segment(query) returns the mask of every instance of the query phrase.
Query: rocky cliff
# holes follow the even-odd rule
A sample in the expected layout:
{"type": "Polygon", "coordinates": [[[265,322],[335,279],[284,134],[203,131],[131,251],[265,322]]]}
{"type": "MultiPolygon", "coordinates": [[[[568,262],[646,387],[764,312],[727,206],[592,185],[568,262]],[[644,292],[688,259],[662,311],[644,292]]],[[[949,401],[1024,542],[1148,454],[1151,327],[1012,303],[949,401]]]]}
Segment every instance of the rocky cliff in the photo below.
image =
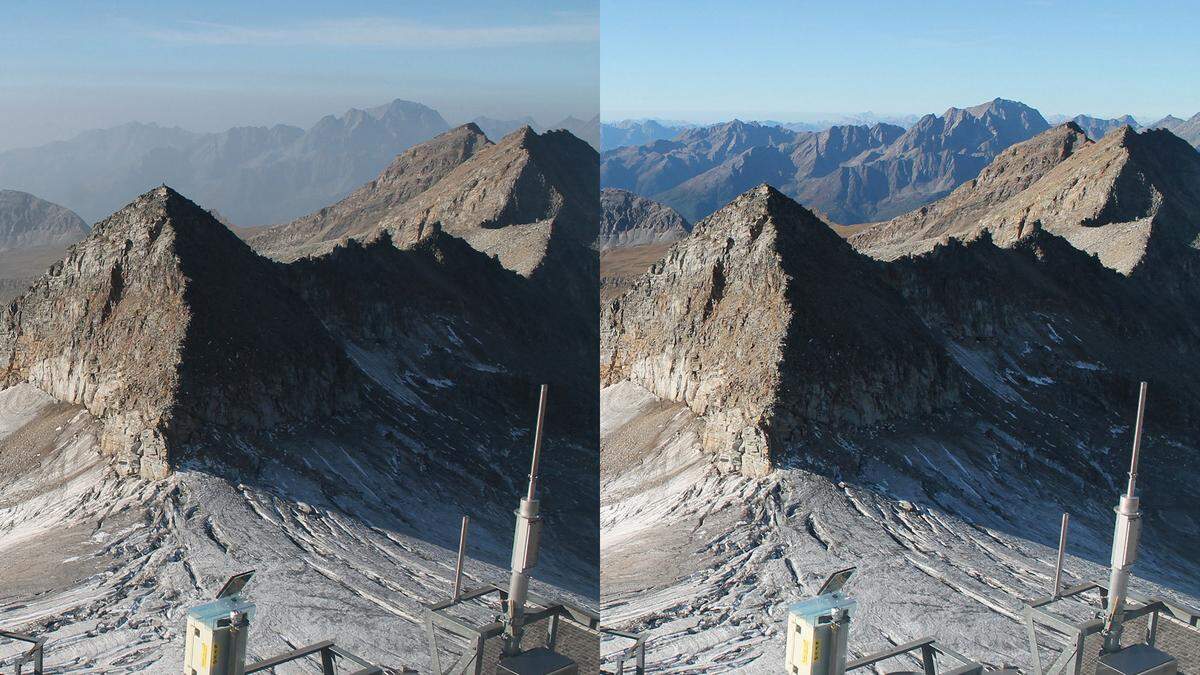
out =
{"type": "Polygon", "coordinates": [[[929,412],[955,391],[947,376],[949,363],[895,291],[886,285],[873,262],[857,253],[810,212],[767,185],[750,190],[696,226],[691,236],[677,244],[624,294],[604,306],[601,317],[601,378],[604,385],[629,379],[664,399],[683,403],[705,419],[704,445],[723,467],[759,476],[821,429],[873,425],[906,413],[929,412]]]}
{"type": "Polygon", "coordinates": [[[336,410],[352,398],[350,365],[299,296],[285,286],[274,264],[260,257],[207,212],[167,187],[150,191],[94,227],[90,237],[76,245],[5,312],[0,326],[0,380],[6,387],[25,380],[60,400],[81,404],[104,423],[102,449],[132,471],[157,478],[182,459],[185,448],[213,430],[259,431],[336,410]]]}

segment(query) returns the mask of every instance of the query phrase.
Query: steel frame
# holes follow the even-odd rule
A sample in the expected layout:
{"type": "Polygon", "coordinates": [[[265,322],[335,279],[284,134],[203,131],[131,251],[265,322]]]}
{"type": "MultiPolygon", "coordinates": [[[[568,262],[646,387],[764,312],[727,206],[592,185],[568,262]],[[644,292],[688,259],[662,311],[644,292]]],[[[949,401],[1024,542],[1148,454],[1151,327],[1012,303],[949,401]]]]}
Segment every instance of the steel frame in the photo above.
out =
{"type": "MultiPolygon", "coordinates": [[[[461,593],[458,598],[451,598],[426,607],[426,630],[430,650],[432,671],[440,675],[480,675],[485,671],[482,656],[486,641],[504,633],[504,622],[496,621],[482,625],[473,625],[449,615],[446,610],[460,604],[497,593],[502,607],[508,601],[508,590],[489,584],[461,593]],[[438,639],[438,628],[466,641],[465,649],[459,658],[447,668],[443,668],[438,639]]],[[[569,605],[551,602],[530,592],[527,599],[541,608],[526,611],[524,623],[532,624],[544,619],[549,620],[547,642],[552,648],[556,641],[558,625],[561,619],[567,619],[593,630],[599,630],[599,618],[597,614],[585,609],[569,605]]]]}
{"type": "Polygon", "coordinates": [[[43,667],[45,638],[32,636],[27,634],[0,630],[0,639],[7,639],[27,643],[32,645],[28,650],[16,656],[12,662],[14,669],[14,675],[22,675],[24,664],[31,663],[33,667],[32,675],[43,675],[43,667]]]}
{"type": "MultiPolygon", "coordinates": [[[[1087,638],[1102,631],[1104,627],[1104,618],[1096,618],[1075,624],[1051,613],[1045,609],[1056,602],[1073,597],[1092,590],[1098,590],[1103,598],[1107,598],[1108,590],[1105,585],[1094,582],[1086,582],[1068,588],[1055,595],[1044,596],[1030,602],[1023,608],[1022,613],[1028,636],[1033,665],[1032,675],[1087,675],[1082,673],[1083,662],[1082,655],[1087,638]],[[1065,644],[1062,652],[1043,669],[1037,641],[1039,627],[1049,628],[1051,632],[1061,635],[1065,644]]],[[[1147,632],[1143,639],[1149,645],[1155,645],[1159,615],[1166,615],[1193,627],[1200,627],[1200,610],[1189,608],[1159,599],[1146,598],[1134,593],[1128,593],[1128,600],[1138,605],[1125,609],[1124,622],[1148,615],[1147,632]]]]}
{"type": "Polygon", "coordinates": [[[920,650],[921,654],[920,659],[925,675],[979,675],[984,671],[981,664],[974,662],[962,655],[937,643],[934,638],[922,638],[848,662],[845,669],[848,672],[856,669],[869,667],[879,662],[920,650]],[[938,654],[956,660],[957,664],[949,669],[937,670],[937,658],[938,654]]]}
{"type": "Polygon", "coordinates": [[[317,654],[321,661],[321,669],[322,675],[337,675],[336,658],[341,658],[361,667],[352,671],[347,675],[383,675],[384,671],[380,668],[335,645],[333,641],[326,640],[284,654],[247,665],[244,671],[247,675],[254,673],[267,671],[282,664],[300,660],[317,654]]]}
{"type": "Polygon", "coordinates": [[[600,628],[601,633],[634,641],[633,645],[615,654],[611,657],[615,662],[615,669],[607,670],[602,667],[601,672],[612,675],[625,675],[625,661],[634,660],[633,675],[645,675],[645,639],[643,635],[607,628],[600,628]]]}

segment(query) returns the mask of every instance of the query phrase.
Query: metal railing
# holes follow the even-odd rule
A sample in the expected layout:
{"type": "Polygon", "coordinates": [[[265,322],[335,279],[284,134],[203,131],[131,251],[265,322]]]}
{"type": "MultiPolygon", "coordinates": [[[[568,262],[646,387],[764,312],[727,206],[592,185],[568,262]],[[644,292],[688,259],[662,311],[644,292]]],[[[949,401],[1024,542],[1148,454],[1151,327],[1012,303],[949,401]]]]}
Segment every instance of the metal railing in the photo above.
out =
{"type": "Polygon", "coordinates": [[[637,634],[608,628],[600,628],[602,634],[635,641],[634,644],[614,654],[609,655],[604,659],[614,664],[610,667],[602,667],[600,672],[610,675],[625,675],[625,662],[633,660],[633,675],[645,675],[645,636],[637,634]]]}
{"type": "MultiPolygon", "coordinates": [[[[1027,604],[1023,610],[1031,654],[1033,675],[1091,675],[1095,672],[1103,641],[1104,619],[1100,616],[1076,623],[1048,611],[1055,603],[1067,601],[1086,602],[1079,596],[1090,591],[1098,591],[1103,602],[1108,590],[1103,584],[1087,582],[1063,590],[1059,594],[1042,597],[1027,604]],[[1038,644],[1039,628],[1042,633],[1058,640],[1064,646],[1058,656],[1044,666],[1038,644]]],[[[1200,612],[1164,600],[1145,598],[1133,593],[1128,593],[1130,603],[1123,613],[1122,647],[1142,643],[1163,648],[1178,659],[1181,672],[1195,672],[1200,669],[1200,649],[1200,612]]]]}
{"type": "Polygon", "coordinates": [[[908,656],[921,662],[925,675],[977,675],[983,672],[982,665],[968,659],[960,654],[940,645],[932,638],[923,638],[899,645],[892,648],[846,663],[846,671],[869,667],[886,660],[899,657],[908,656]],[[941,669],[938,668],[938,656],[954,662],[941,669]],[[920,651],[919,658],[911,653],[920,651]]]}
{"type": "MultiPolygon", "coordinates": [[[[500,655],[500,641],[504,631],[504,623],[500,620],[477,624],[451,614],[452,609],[470,602],[486,602],[494,595],[500,608],[509,600],[507,590],[491,584],[463,592],[459,596],[428,606],[426,610],[426,629],[432,669],[438,675],[476,675],[491,671],[500,655]],[[443,648],[459,652],[443,663],[443,648]]],[[[599,617],[591,611],[570,605],[552,602],[530,593],[527,600],[537,607],[526,610],[523,621],[528,628],[527,639],[543,641],[546,646],[575,660],[581,672],[598,672],[599,646],[599,617]],[[594,649],[589,645],[594,634],[594,649]]]]}
{"type": "MultiPolygon", "coordinates": [[[[0,631],[0,639],[4,639],[27,643],[33,645],[27,650],[6,662],[14,668],[13,675],[23,675],[24,664],[32,664],[32,675],[43,675],[44,644],[45,638],[38,638],[27,634],[5,631],[0,631]]],[[[0,660],[0,668],[6,665],[5,660],[0,660]]]]}
{"type": "Polygon", "coordinates": [[[336,660],[341,658],[359,668],[348,672],[348,675],[383,675],[384,670],[336,646],[333,641],[327,640],[294,650],[285,654],[246,665],[244,672],[248,675],[252,673],[265,672],[283,664],[316,656],[320,659],[322,675],[338,675],[336,660]]]}

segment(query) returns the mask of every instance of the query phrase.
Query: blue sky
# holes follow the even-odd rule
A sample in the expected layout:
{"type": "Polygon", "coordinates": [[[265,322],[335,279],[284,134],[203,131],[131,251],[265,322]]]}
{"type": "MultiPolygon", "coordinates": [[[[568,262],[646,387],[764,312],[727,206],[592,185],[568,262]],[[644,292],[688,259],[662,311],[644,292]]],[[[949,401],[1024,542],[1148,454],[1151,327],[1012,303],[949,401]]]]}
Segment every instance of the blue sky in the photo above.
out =
{"type": "Polygon", "coordinates": [[[905,1],[848,2],[667,0],[653,3],[601,0],[601,109],[603,118],[656,117],[711,121],[728,118],[794,120],[824,112],[935,113],[1000,97],[1025,101],[1047,115],[1059,113],[1124,114],[1156,118],[1169,113],[1186,118],[1200,111],[1200,3],[1026,0],[995,2],[905,1]]]}
{"type": "Polygon", "coordinates": [[[452,1],[260,2],[35,2],[8,0],[0,6],[0,149],[68,137],[79,131],[137,120],[207,131],[242,124],[288,123],[307,126],[325,114],[406,98],[436,107],[452,124],[481,114],[497,117],[531,116],[548,124],[569,115],[594,117],[598,104],[598,13],[596,0],[569,0],[548,4],[531,0],[452,1]]]}

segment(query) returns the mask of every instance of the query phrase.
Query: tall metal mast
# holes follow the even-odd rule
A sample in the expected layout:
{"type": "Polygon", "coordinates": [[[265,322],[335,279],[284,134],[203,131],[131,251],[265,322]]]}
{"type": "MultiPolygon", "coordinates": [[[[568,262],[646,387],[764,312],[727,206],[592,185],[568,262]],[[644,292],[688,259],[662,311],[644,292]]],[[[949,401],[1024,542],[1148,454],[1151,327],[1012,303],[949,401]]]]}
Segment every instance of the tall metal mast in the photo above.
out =
{"type": "Polygon", "coordinates": [[[1104,652],[1112,652],[1119,650],[1127,588],[1132,566],[1137,561],[1137,549],[1141,526],[1141,516],[1138,498],[1135,491],[1142,436],[1148,385],[1142,381],[1140,388],[1129,477],[1126,493],[1122,495],[1116,510],[1116,520],[1111,559],[1111,569],[1108,592],[1108,603],[1104,629],[1104,652]]]}
{"type": "Polygon", "coordinates": [[[541,387],[534,439],[534,444],[527,495],[522,499],[516,513],[516,525],[511,564],[511,576],[508,594],[508,614],[506,623],[504,653],[510,656],[519,653],[523,627],[530,572],[537,562],[541,526],[540,505],[536,496],[538,475],[548,389],[544,383],[541,387]]]}

